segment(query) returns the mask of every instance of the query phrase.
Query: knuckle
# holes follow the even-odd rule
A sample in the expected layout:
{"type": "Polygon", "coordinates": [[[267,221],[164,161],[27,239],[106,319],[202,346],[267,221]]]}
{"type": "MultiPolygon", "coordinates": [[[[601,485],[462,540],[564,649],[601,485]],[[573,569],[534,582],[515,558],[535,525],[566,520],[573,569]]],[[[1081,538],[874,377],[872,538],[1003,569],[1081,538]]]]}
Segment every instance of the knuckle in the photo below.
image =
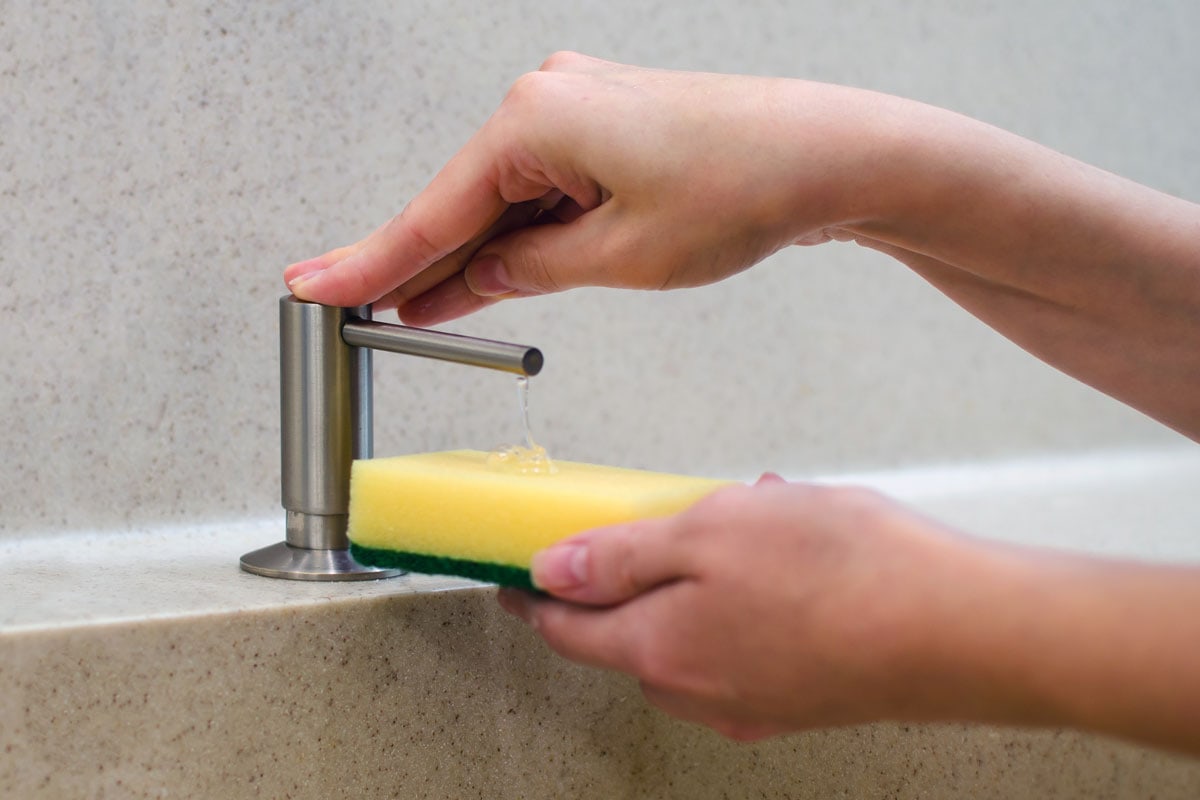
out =
{"type": "Polygon", "coordinates": [[[631,635],[628,655],[633,675],[645,684],[670,690],[679,680],[679,673],[674,664],[675,659],[659,637],[643,633],[631,635]]]}
{"type": "Polygon", "coordinates": [[[736,517],[745,509],[751,501],[752,495],[749,487],[742,485],[735,485],[717,490],[696,502],[685,514],[702,519],[719,519],[736,517]]]}
{"type": "Polygon", "coordinates": [[[520,288],[539,293],[552,293],[560,291],[562,287],[555,273],[553,266],[549,263],[542,248],[534,241],[526,241],[516,255],[517,266],[523,279],[520,288]]]}
{"type": "Polygon", "coordinates": [[[655,684],[646,680],[639,680],[639,687],[645,701],[651,706],[669,715],[682,719],[686,718],[682,712],[681,704],[687,701],[669,688],[655,684]]]}
{"type": "Polygon", "coordinates": [[[695,643],[686,636],[679,634],[677,624],[663,624],[662,620],[644,617],[624,631],[622,645],[630,672],[643,683],[669,694],[683,694],[696,697],[711,697],[715,692],[705,660],[697,657],[695,643]]]}
{"type": "Polygon", "coordinates": [[[431,264],[446,255],[443,248],[437,244],[414,218],[408,206],[400,213],[390,219],[386,227],[391,231],[395,231],[394,237],[404,244],[405,249],[415,256],[416,260],[422,265],[431,264]]]}
{"type": "Polygon", "coordinates": [[[552,603],[540,603],[535,605],[530,615],[529,623],[532,628],[546,643],[555,653],[566,658],[572,658],[575,654],[577,649],[571,635],[571,627],[564,624],[564,616],[557,612],[558,606],[552,603]]]}
{"type": "Polygon", "coordinates": [[[887,498],[879,492],[870,488],[858,486],[829,487],[826,496],[827,501],[835,510],[858,517],[871,518],[876,517],[884,511],[888,504],[887,498]]]}
{"type": "Polygon", "coordinates": [[[570,646],[557,632],[552,629],[544,628],[535,628],[545,643],[554,653],[563,658],[573,660],[578,657],[576,649],[570,646]]]}
{"type": "Polygon", "coordinates": [[[879,531],[886,527],[892,515],[893,503],[888,497],[873,489],[856,486],[829,487],[823,494],[823,511],[829,519],[838,519],[863,534],[879,531]]]}
{"type": "Polygon", "coordinates": [[[629,597],[639,592],[639,588],[634,568],[635,558],[635,549],[630,537],[624,535],[610,536],[604,556],[607,563],[607,571],[611,578],[611,587],[614,593],[622,597],[629,597]]]}
{"type": "Polygon", "coordinates": [[[560,50],[553,53],[545,59],[539,67],[539,71],[554,71],[569,68],[580,63],[585,57],[576,52],[568,50],[560,50]]]}
{"type": "Polygon", "coordinates": [[[528,108],[535,113],[545,103],[549,87],[556,77],[551,73],[539,71],[522,74],[516,79],[509,89],[504,101],[503,105],[509,107],[528,108]]]}

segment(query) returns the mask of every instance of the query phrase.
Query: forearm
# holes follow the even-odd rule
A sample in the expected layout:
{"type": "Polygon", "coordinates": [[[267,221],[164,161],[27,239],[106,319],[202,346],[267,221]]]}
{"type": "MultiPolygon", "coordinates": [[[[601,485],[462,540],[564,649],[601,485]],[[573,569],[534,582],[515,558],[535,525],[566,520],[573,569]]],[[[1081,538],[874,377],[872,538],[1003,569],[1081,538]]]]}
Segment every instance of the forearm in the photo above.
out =
{"type": "Polygon", "coordinates": [[[939,710],[931,715],[1007,724],[1082,728],[1200,754],[1200,581],[1200,569],[1116,562],[1026,549],[986,545],[957,571],[961,597],[935,611],[921,638],[926,664],[935,664],[930,685],[940,685],[943,693],[925,698],[939,710]]]}
{"type": "Polygon", "coordinates": [[[889,135],[895,164],[880,176],[883,211],[874,219],[849,227],[858,241],[896,256],[976,316],[1034,354],[1062,370],[1194,437],[1200,436],[1200,286],[1200,206],[1155,191],[1081,163],[1013,135],[951,113],[912,104],[889,135]]]}

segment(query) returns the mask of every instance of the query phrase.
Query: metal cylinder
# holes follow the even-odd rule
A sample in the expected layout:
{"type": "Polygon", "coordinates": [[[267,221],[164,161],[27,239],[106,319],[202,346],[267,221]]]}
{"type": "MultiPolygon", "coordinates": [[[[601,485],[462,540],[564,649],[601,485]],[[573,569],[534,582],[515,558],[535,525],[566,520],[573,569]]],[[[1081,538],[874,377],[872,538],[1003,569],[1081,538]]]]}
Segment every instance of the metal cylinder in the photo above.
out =
{"type": "Polygon", "coordinates": [[[337,549],[349,546],[345,533],[349,502],[349,477],[352,460],[371,455],[370,378],[370,352],[347,346],[340,333],[349,312],[345,309],[300,302],[289,296],[280,300],[281,418],[281,453],[282,503],[288,514],[287,543],[309,549],[337,549]],[[360,413],[361,393],[366,392],[367,414],[360,413]]]}
{"type": "Polygon", "coordinates": [[[534,347],[403,326],[369,321],[369,317],[349,320],[343,326],[342,334],[345,342],[356,347],[424,357],[488,368],[528,376],[536,375],[543,366],[543,354],[534,347]]]}
{"type": "Polygon", "coordinates": [[[359,565],[349,554],[347,533],[351,461],[372,456],[372,412],[371,351],[346,345],[341,336],[342,327],[348,318],[370,318],[370,308],[346,309],[306,303],[289,296],[280,299],[281,497],[286,513],[286,540],[241,556],[243,570],[268,577],[316,581],[376,579],[401,574],[399,570],[359,565]]]}

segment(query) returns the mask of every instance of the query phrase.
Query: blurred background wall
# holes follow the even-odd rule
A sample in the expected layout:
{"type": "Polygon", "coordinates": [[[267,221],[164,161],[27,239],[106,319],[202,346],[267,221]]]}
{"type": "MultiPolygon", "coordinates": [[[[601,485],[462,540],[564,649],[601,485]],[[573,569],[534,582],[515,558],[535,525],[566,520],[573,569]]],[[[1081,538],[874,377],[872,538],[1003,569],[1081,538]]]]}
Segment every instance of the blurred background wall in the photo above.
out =
{"type": "MultiPolygon", "coordinates": [[[[1188,0],[1128,4],[1111,0],[1017,0],[1001,3],[839,1],[478,3],[444,0],[242,3],[0,0],[0,535],[84,528],[117,529],[278,513],[277,302],[283,265],[357,239],[403,207],[497,106],[511,82],[560,48],[648,66],[803,77],[899,93],[966,113],[1169,193],[1200,200],[1200,47],[1200,5],[1188,0]]],[[[447,329],[539,345],[548,359],[530,394],[535,434],[559,458],[744,478],[769,468],[792,476],[1080,450],[1172,445],[1181,438],[1046,367],[985,328],[896,263],[848,244],[786,251],[721,285],[670,294],[591,290],[498,305],[447,329]]],[[[520,436],[512,377],[383,354],[376,358],[376,443],[379,454],[459,447],[488,448],[520,436]]]]}

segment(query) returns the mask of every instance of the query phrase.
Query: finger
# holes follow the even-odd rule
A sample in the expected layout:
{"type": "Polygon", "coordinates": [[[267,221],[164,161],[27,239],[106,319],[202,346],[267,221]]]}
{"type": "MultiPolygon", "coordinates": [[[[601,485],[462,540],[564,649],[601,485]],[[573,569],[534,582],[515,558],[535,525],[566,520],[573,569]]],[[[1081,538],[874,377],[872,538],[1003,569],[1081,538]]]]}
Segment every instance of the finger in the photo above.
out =
{"type": "Polygon", "coordinates": [[[572,661],[589,666],[615,670],[636,675],[639,662],[637,632],[642,629],[633,618],[629,606],[598,608],[574,604],[520,590],[502,589],[497,596],[501,606],[507,611],[525,621],[558,654],[572,661]]]}
{"type": "Polygon", "coordinates": [[[659,687],[642,680],[640,686],[644,699],[652,706],[678,719],[702,724],[711,725],[714,720],[714,713],[691,696],[659,687]]]}
{"type": "MultiPolygon", "coordinates": [[[[513,155],[532,142],[539,130],[526,125],[522,114],[504,113],[503,106],[404,210],[361,242],[287,269],[288,286],[299,298],[333,305],[350,306],[372,303],[481,235],[487,240],[487,231],[510,204],[537,199],[560,189],[534,171],[513,170],[513,155]]],[[[552,55],[543,68],[560,72],[592,72],[617,69],[617,65],[572,53],[552,55]]],[[[594,191],[586,179],[571,192],[582,197],[594,191]]],[[[421,292],[416,286],[403,297],[393,299],[397,305],[421,292]]],[[[547,203],[556,204],[554,196],[547,203]]]]}
{"type": "Polygon", "coordinates": [[[561,190],[554,189],[533,202],[539,210],[551,210],[561,203],[565,196],[561,190]]]}
{"type": "Polygon", "coordinates": [[[458,274],[482,246],[491,240],[533,223],[540,213],[547,200],[557,193],[552,192],[545,198],[512,205],[503,212],[499,219],[485,231],[450,254],[431,265],[397,287],[375,303],[376,310],[403,307],[411,301],[458,274]]]}
{"type": "Polygon", "coordinates": [[[564,205],[564,213],[576,217],[566,224],[550,224],[529,226],[491,241],[480,250],[463,271],[467,284],[477,295],[492,296],[519,290],[531,295],[547,294],[583,286],[602,286],[632,288],[648,288],[652,282],[630,268],[633,237],[637,233],[623,224],[618,210],[611,202],[576,213],[577,204],[572,200],[570,206],[564,205]]]}
{"type": "Polygon", "coordinates": [[[626,601],[656,587],[689,575],[691,571],[691,553],[679,528],[678,516],[646,520],[594,530],[566,540],[535,554],[531,564],[531,575],[537,587],[560,598],[588,605],[612,605],[626,601]]]}
{"type": "Polygon", "coordinates": [[[514,295],[481,296],[471,291],[464,280],[463,273],[459,272],[431,289],[397,307],[398,316],[403,324],[421,327],[428,327],[465,316],[514,295]]]}
{"type": "Polygon", "coordinates": [[[522,179],[505,188],[510,196],[503,196],[498,183],[506,152],[514,145],[512,125],[496,125],[494,116],[410,203],[405,210],[375,231],[342,259],[325,268],[305,273],[289,285],[298,298],[342,307],[372,303],[423,270],[486,232],[511,204],[540,197],[552,188],[522,179]]]}
{"type": "MultiPolygon", "coordinates": [[[[405,324],[429,326],[470,314],[503,298],[530,297],[580,285],[626,285],[614,276],[611,258],[621,258],[598,252],[602,246],[612,247],[611,243],[586,243],[593,237],[604,239],[596,233],[605,223],[603,219],[594,223],[590,219],[567,225],[537,223],[543,217],[536,217],[532,224],[507,235],[487,242],[462,272],[449,275],[442,282],[418,295],[404,298],[408,290],[401,290],[397,310],[405,324]],[[504,263],[506,259],[520,264],[515,281],[504,263]],[[517,252],[517,256],[505,256],[509,252],[517,252]]],[[[574,201],[563,200],[558,207],[581,209],[574,201]]]]}
{"type": "Polygon", "coordinates": [[[558,51],[547,58],[541,65],[538,71],[586,73],[590,74],[606,70],[617,69],[620,65],[594,57],[571,51],[558,51]]]}
{"type": "Polygon", "coordinates": [[[706,701],[691,694],[658,687],[645,681],[640,682],[643,698],[653,707],[677,719],[707,726],[723,734],[726,721],[711,701],[706,701]]]}
{"type": "Polygon", "coordinates": [[[542,221],[549,223],[556,222],[565,224],[573,222],[587,211],[570,197],[562,197],[554,205],[546,207],[546,212],[543,216],[549,218],[542,221]]]}
{"type": "Polygon", "coordinates": [[[594,667],[620,671],[639,678],[644,695],[650,704],[677,718],[706,725],[725,736],[741,741],[750,741],[785,732],[791,728],[783,724],[749,714],[740,702],[706,698],[693,692],[668,690],[649,683],[640,673],[641,665],[646,664],[644,635],[639,641],[639,631],[647,630],[638,624],[639,614],[644,618],[645,609],[633,604],[604,609],[577,605],[512,589],[501,589],[497,596],[502,608],[527,622],[556,653],[575,662],[594,667]]]}
{"type": "Polygon", "coordinates": [[[530,606],[529,601],[535,598],[531,593],[517,589],[503,586],[498,589],[496,597],[499,604],[505,611],[521,619],[528,624],[530,620],[529,616],[530,606]]]}
{"type": "Polygon", "coordinates": [[[711,728],[727,738],[745,742],[754,741],[787,732],[791,727],[772,721],[752,718],[740,702],[721,702],[699,697],[691,693],[668,690],[642,681],[641,686],[644,697],[649,704],[678,719],[701,724],[711,728]]]}
{"type": "Polygon", "coordinates": [[[284,282],[290,286],[304,276],[325,269],[343,259],[355,250],[358,245],[351,245],[337,248],[317,257],[294,263],[284,269],[284,282]]]}
{"type": "Polygon", "coordinates": [[[626,636],[611,620],[615,615],[613,610],[579,606],[518,589],[502,588],[497,595],[497,600],[505,611],[518,617],[539,634],[556,653],[578,663],[601,668],[629,671],[632,661],[627,652],[627,648],[616,644],[626,636]]]}

